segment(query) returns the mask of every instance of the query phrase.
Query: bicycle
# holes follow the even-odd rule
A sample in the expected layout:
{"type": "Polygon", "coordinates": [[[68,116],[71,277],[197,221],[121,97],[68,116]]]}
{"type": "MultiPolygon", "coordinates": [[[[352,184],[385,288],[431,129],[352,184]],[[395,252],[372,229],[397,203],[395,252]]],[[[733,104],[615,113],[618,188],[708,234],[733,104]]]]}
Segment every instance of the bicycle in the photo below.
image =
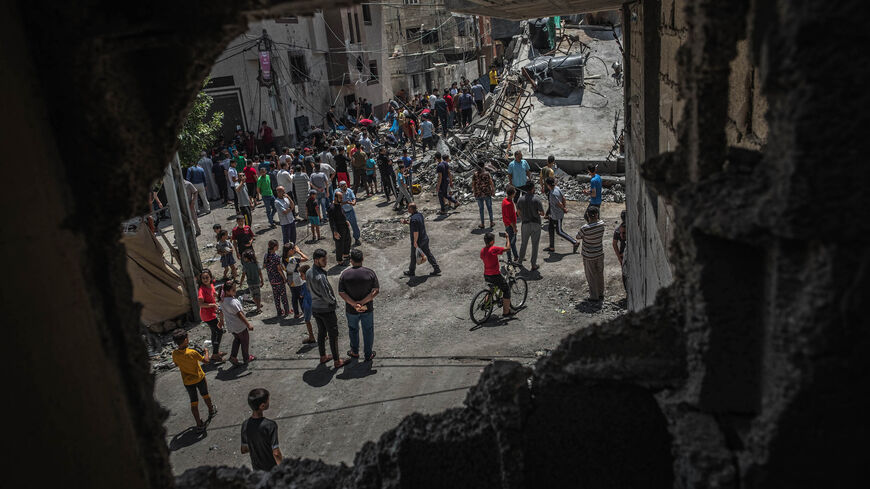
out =
{"type": "MultiPolygon", "coordinates": [[[[503,307],[503,292],[496,284],[488,284],[486,289],[482,290],[476,294],[471,303],[470,308],[470,317],[475,324],[479,325],[487,321],[490,317],[495,306],[503,307]]],[[[501,261],[504,264],[502,274],[510,287],[511,295],[511,310],[516,311],[523,307],[527,298],[528,288],[527,281],[522,277],[517,276],[518,272],[518,265],[510,262],[501,261]]]]}

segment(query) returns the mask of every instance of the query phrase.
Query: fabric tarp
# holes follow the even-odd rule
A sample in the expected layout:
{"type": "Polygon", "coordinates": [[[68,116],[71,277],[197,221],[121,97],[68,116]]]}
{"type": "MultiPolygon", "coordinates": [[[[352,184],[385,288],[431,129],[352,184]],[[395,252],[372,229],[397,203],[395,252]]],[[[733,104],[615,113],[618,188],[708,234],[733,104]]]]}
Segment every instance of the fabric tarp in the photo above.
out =
{"type": "Polygon", "coordinates": [[[141,321],[146,326],[172,319],[185,314],[190,310],[190,303],[186,293],[182,277],[165,262],[163,255],[163,249],[147,226],[141,225],[135,234],[127,234],[120,241],[125,245],[127,256],[127,271],[133,286],[133,300],[142,304],[141,321]]]}

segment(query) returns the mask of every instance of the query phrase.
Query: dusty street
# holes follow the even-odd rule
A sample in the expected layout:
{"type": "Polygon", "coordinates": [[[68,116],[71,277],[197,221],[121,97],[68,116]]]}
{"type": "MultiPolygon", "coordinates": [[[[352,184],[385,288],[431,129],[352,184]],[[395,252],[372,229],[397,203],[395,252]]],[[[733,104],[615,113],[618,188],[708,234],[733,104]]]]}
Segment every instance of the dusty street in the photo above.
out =
{"type": "MultiPolygon", "coordinates": [[[[245,399],[250,388],[266,387],[272,395],[267,417],[277,420],[281,447],[285,457],[304,457],[348,464],[365,441],[374,440],[411,412],[431,413],[460,405],[486,364],[493,358],[507,358],[530,364],[571,331],[622,313],[625,299],[618,262],[609,243],[624,204],[604,203],[601,210],[607,226],[605,233],[605,302],[599,307],[583,301],[587,293],[580,254],[571,254],[571,245],[557,237],[555,254],[540,252],[541,273],[523,275],[530,281],[527,305],[516,317],[504,322],[496,311],[484,327],[474,328],[468,310],[473,294],[484,287],[479,251],[483,244],[476,203],[465,204],[445,218],[436,219],[437,199],[427,190],[415,197],[426,219],[432,249],[444,273],[438,277],[428,276],[429,264],[420,265],[414,278],[403,277],[411,253],[407,227],[398,222],[399,216],[381,196],[361,200],[356,209],[363,232],[364,264],[378,273],[382,293],[375,299],[375,362],[353,363],[339,371],[319,364],[316,345],[302,347],[306,326],[299,320],[276,318],[270,286],[263,287],[263,312],[249,317],[254,325],[250,352],[258,358],[247,368],[233,368],[230,363],[205,367],[210,391],[219,411],[204,434],[194,434],[188,400],[176,368],[157,373],[156,397],[170,413],[165,424],[174,472],[205,464],[238,466],[251,464],[248,455],[240,454],[240,423],[250,414],[245,399]]],[[[213,246],[212,224],[219,223],[228,231],[234,224],[231,205],[199,218],[203,233],[198,240],[203,262],[220,278],[220,269],[213,246]]],[[[261,261],[268,239],[280,239],[280,228],[269,230],[262,205],[254,210],[255,249],[261,261]]],[[[570,202],[564,228],[573,235],[579,229],[587,202],[570,202]]],[[[330,267],[335,264],[331,238],[312,245],[300,224],[299,246],[308,256],[319,246],[330,252],[330,267]]],[[[343,308],[339,312],[340,352],[349,349],[343,308]]],[[[191,343],[200,345],[209,335],[205,324],[190,330],[191,343]]],[[[499,213],[501,197],[494,198],[496,232],[503,231],[499,213]]],[[[337,288],[339,268],[330,269],[333,287],[337,288]]],[[[221,349],[228,352],[232,335],[226,334],[221,349]]],[[[547,231],[543,229],[541,247],[546,247],[547,231]]]]}

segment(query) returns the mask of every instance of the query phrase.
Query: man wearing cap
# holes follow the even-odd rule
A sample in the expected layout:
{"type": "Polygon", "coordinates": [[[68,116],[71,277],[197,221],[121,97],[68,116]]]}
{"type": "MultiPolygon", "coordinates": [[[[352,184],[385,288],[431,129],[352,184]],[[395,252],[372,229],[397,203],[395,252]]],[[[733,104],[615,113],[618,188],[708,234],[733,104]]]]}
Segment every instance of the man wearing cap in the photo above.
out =
{"type": "Polygon", "coordinates": [[[347,182],[343,180],[339,182],[339,189],[336,193],[340,192],[343,194],[342,205],[342,209],[353,231],[354,246],[360,246],[360,233],[354,208],[357,202],[355,194],[351,189],[347,187],[347,182]]]}
{"type": "Polygon", "coordinates": [[[351,243],[351,234],[350,225],[343,211],[342,206],[343,195],[340,191],[335,193],[335,197],[333,202],[328,208],[327,213],[329,220],[329,224],[332,231],[335,244],[336,259],[341,266],[348,266],[348,259],[351,243]]]}

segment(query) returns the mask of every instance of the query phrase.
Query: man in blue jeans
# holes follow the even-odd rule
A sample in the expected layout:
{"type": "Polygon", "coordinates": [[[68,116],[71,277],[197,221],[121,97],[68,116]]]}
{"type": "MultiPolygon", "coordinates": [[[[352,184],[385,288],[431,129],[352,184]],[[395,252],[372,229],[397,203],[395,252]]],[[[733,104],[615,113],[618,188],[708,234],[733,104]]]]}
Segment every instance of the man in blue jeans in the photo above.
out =
{"type": "Polygon", "coordinates": [[[357,248],[350,251],[351,268],[345,269],[341,274],[338,286],[339,295],[346,302],[345,311],[349,330],[350,350],[346,353],[352,358],[359,358],[359,330],[362,326],[363,336],[365,361],[371,361],[375,356],[376,352],[372,349],[374,337],[373,326],[373,299],[379,294],[379,284],[377,276],[373,270],[362,266],[363,254],[361,250],[357,248]]]}

